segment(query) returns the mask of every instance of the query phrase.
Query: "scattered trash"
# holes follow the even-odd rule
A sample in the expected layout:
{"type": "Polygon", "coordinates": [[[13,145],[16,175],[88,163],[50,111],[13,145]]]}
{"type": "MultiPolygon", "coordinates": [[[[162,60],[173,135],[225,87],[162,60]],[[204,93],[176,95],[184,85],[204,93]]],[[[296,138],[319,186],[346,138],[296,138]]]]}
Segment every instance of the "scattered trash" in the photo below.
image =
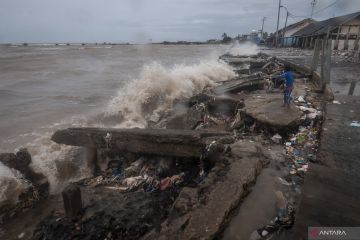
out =
{"type": "Polygon", "coordinates": [[[298,136],[297,134],[296,141],[296,142],[300,144],[305,141],[306,136],[301,134],[299,134],[298,136]]]}
{"type": "Polygon", "coordinates": [[[280,177],[277,178],[280,183],[287,186],[291,186],[293,184],[288,182],[287,181],[280,177]]]}
{"type": "Polygon", "coordinates": [[[303,96],[299,96],[297,100],[302,103],[306,102],[305,101],[304,97],[303,96]]]}
{"type": "Polygon", "coordinates": [[[299,109],[304,112],[308,112],[313,113],[317,112],[317,110],[313,108],[301,106],[300,105],[299,109]]]}
{"type": "Polygon", "coordinates": [[[333,104],[341,104],[339,101],[335,100],[334,99],[333,104]]]}
{"type": "Polygon", "coordinates": [[[360,121],[352,121],[350,124],[351,127],[360,127],[360,121]]]}
{"type": "Polygon", "coordinates": [[[280,143],[282,139],[282,138],[279,134],[275,134],[271,139],[272,141],[276,143],[280,143]]]}
{"type": "Polygon", "coordinates": [[[275,192],[277,199],[277,207],[278,211],[277,215],[273,221],[266,225],[261,228],[258,229],[252,233],[249,239],[252,240],[266,239],[270,239],[272,237],[268,238],[269,235],[279,231],[283,228],[289,228],[293,226],[294,222],[295,213],[294,208],[292,205],[287,202],[282,192],[281,191],[277,191],[275,192]]]}

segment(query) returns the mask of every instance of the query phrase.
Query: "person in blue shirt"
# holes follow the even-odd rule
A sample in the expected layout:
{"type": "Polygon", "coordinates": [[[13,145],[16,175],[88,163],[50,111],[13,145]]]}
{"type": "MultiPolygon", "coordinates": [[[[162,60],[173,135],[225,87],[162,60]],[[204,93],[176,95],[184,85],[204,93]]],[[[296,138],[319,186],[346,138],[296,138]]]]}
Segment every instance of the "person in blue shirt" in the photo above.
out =
{"type": "Polygon", "coordinates": [[[291,95],[293,88],[294,81],[293,74],[291,70],[289,65],[285,65],[284,67],[284,71],[281,75],[281,77],[285,79],[284,96],[284,106],[290,107],[291,98],[291,95]]]}
{"type": "Polygon", "coordinates": [[[293,88],[294,83],[294,79],[293,74],[289,65],[284,65],[284,71],[281,75],[277,76],[275,76],[272,78],[276,80],[279,79],[283,79],[284,83],[284,106],[290,107],[291,99],[291,95],[293,88]]]}

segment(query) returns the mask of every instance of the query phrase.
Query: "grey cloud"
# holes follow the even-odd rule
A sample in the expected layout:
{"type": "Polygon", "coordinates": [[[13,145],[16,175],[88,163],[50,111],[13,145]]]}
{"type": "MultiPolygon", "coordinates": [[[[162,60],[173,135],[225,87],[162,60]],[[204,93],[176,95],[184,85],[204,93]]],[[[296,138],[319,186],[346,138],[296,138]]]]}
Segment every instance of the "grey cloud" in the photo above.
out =
{"type": "MultiPolygon", "coordinates": [[[[139,42],[150,38],[154,41],[173,40],[204,40],[212,38],[219,38],[222,33],[226,32],[233,36],[261,28],[261,20],[263,16],[267,17],[265,24],[265,31],[271,32],[275,30],[276,26],[278,0],[152,0],[33,0],[29,1],[19,0],[1,0],[0,15],[0,42],[4,43],[9,42],[98,42],[106,41],[139,42]]],[[[336,5],[318,13],[314,17],[319,20],[360,10],[360,0],[339,0],[336,5]]],[[[311,9],[310,0],[281,0],[293,15],[300,16],[309,16],[311,9]]],[[[336,0],[319,0],[315,12],[334,2],[336,0]]],[[[301,20],[301,17],[290,17],[289,24],[301,20]]],[[[284,25],[286,11],[282,11],[280,25],[284,25]]]]}

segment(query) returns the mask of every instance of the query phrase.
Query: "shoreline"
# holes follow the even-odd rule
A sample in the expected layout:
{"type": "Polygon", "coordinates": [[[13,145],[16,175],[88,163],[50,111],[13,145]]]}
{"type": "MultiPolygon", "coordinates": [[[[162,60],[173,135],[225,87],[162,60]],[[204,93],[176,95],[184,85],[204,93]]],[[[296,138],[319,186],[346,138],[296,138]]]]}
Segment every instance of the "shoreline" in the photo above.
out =
{"type": "MultiPolygon", "coordinates": [[[[95,155],[102,156],[97,164],[101,174],[87,180],[91,183],[78,183],[83,198],[88,200],[83,209],[75,218],[80,227],[71,227],[61,206],[57,206],[57,213],[38,226],[36,236],[40,239],[44,232],[51,234],[62,234],[48,228],[53,220],[61,218],[56,224],[65,227],[70,235],[84,231],[89,226],[95,226],[104,220],[95,212],[83,219],[87,211],[91,211],[91,206],[97,205],[100,209],[104,202],[119,201],[111,197],[115,191],[118,197],[122,196],[123,179],[109,184],[104,176],[114,176],[113,172],[105,173],[110,159],[115,160],[122,156],[126,156],[122,163],[128,162],[125,169],[132,167],[140,155],[146,158],[145,162],[153,162],[155,169],[167,169],[166,177],[158,179],[160,185],[149,185],[155,189],[155,194],[146,192],[148,179],[141,183],[143,190],[138,186],[125,191],[124,196],[141,196],[140,206],[146,207],[142,211],[148,209],[148,198],[161,202],[153,208],[154,212],[144,214],[159,215],[154,219],[139,219],[153,226],[135,233],[130,231],[132,225],[124,226],[125,234],[136,234],[144,239],[150,239],[175,235],[180,238],[203,237],[207,239],[222,235],[225,226],[232,223],[228,219],[234,212],[245,197],[249,194],[251,186],[255,184],[257,176],[264,167],[280,168],[288,171],[289,175],[283,176],[285,182],[280,181],[280,185],[295,184],[294,186],[301,186],[297,178],[293,180],[292,175],[302,178],[308,167],[308,160],[303,158],[302,162],[292,157],[295,149],[303,147],[304,142],[316,141],[321,124],[322,114],[322,95],[311,91],[310,81],[304,81],[308,74],[301,69],[297,76],[296,105],[304,107],[299,109],[294,106],[287,112],[279,107],[281,103],[281,92],[275,88],[270,93],[262,89],[266,83],[267,74],[275,72],[280,63],[275,59],[261,54],[255,57],[237,57],[237,61],[228,63],[237,65],[239,74],[244,74],[243,65],[250,63],[248,73],[233,80],[225,81],[219,86],[212,89],[206,89],[203,93],[193,97],[187,102],[188,110],[181,114],[174,113],[156,123],[160,126],[169,126],[193,132],[203,129],[217,132],[222,131],[235,134],[229,137],[216,137],[212,140],[206,140],[200,145],[207,153],[204,158],[189,160],[193,157],[177,156],[189,162],[184,165],[168,151],[165,166],[159,165],[161,161],[150,159],[159,158],[151,147],[126,153],[108,149],[120,145],[112,138],[106,143],[106,134],[94,142],[105,141],[105,145],[98,146],[103,149],[95,155]],[[285,143],[286,155],[282,161],[275,160],[270,149],[285,143]],[[297,132],[297,128],[303,125],[306,119],[317,129],[313,133],[310,127],[297,132]],[[194,170],[196,175],[191,175],[189,179],[176,182],[171,178],[183,174],[181,178],[194,170]],[[290,173],[293,168],[283,164],[287,162],[299,164],[294,174],[290,173]],[[300,134],[302,142],[297,143],[297,135],[293,144],[291,134],[300,134]],[[174,169],[169,162],[175,162],[176,170],[180,166],[184,171],[169,172],[174,169]],[[312,140],[302,140],[304,131],[312,136],[312,140]],[[271,119],[263,118],[263,113],[268,110],[271,119]],[[278,122],[284,114],[292,116],[278,122]],[[89,205],[91,198],[95,198],[95,202],[89,205]],[[107,160],[103,167],[101,158],[107,160]],[[263,75],[255,75],[260,69],[263,75]],[[162,205],[160,213],[155,210],[162,205]],[[297,100],[301,96],[306,102],[297,100]],[[225,92],[227,97],[221,97],[225,92]],[[267,64],[267,68],[262,68],[267,64]]],[[[289,209],[296,206],[299,195],[291,189],[285,190],[280,187],[277,194],[277,215],[284,212],[288,220],[278,220],[280,225],[292,226],[294,211],[289,209]]],[[[123,205],[120,209],[115,207],[103,217],[119,214],[116,219],[137,207],[123,205]]],[[[119,236],[120,232],[114,230],[109,236],[119,236]]],[[[128,220],[138,225],[136,216],[128,220]]],[[[99,230],[96,234],[110,234],[99,230]]],[[[160,144],[167,141],[166,134],[160,144]]],[[[139,174],[138,169],[131,174],[139,174]]],[[[141,146],[144,142],[138,143],[132,143],[141,146]]],[[[166,146],[158,145],[159,149],[166,146]]],[[[104,131],[111,132],[111,128],[104,131]]],[[[278,149],[277,154],[283,151],[278,149]]],[[[128,178],[135,177],[130,174],[128,178]]]]}

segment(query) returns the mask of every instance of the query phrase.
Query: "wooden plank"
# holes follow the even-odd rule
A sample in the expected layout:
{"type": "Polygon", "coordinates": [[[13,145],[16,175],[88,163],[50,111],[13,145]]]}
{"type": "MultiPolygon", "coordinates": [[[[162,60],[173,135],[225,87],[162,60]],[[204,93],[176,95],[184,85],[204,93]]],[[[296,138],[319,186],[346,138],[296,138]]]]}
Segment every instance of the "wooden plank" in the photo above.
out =
{"type": "Polygon", "coordinates": [[[57,143],[75,146],[82,146],[90,148],[115,149],[120,151],[144,154],[150,154],[167,156],[188,157],[199,157],[201,156],[206,145],[206,139],[210,137],[219,136],[229,136],[229,132],[202,131],[188,130],[162,129],[141,129],[137,128],[131,129],[117,129],[95,128],[70,128],[68,129],[60,130],[56,131],[52,137],[52,140],[57,143]]]}

